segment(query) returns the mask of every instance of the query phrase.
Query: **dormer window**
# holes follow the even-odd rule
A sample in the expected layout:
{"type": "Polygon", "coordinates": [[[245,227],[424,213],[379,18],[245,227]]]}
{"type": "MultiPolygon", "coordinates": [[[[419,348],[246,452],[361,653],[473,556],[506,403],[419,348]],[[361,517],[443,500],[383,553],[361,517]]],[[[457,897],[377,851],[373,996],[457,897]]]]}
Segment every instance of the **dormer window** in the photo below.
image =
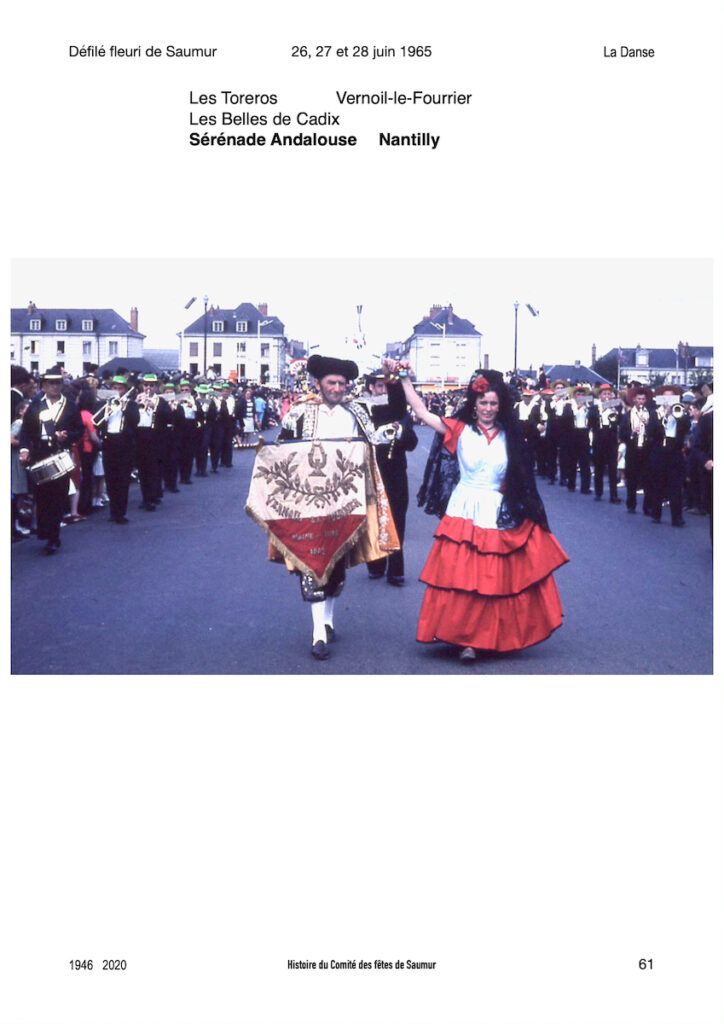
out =
{"type": "Polygon", "coordinates": [[[248,333],[248,325],[249,327],[248,321],[244,320],[240,320],[236,322],[236,331],[240,333],[248,333]]]}
{"type": "Polygon", "coordinates": [[[649,364],[649,354],[647,350],[639,350],[636,354],[636,365],[642,367],[647,367],[649,364]]]}
{"type": "Polygon", "coordinates": [[[67,320],[63,319],[56,319],[55,326],[56,331],[67,331],[67,320]]]}
{"type": "Polygon", "coordinates": [[[30,331],[37,332],[41,331],[41,323],[40,319],[31,319],[29,323],[29,327],[30,331]]]}
{"type": "Polygon", "coordinates": [[[82,322],[82,331],[93,331],[93,319],[83,319],[82,322]]]}
{"type": "Polygon", "coordinates": [[[224,329],[224,322],[221,320],[213,320],[212,323],[212,333],[222,333],[224,329]]]}

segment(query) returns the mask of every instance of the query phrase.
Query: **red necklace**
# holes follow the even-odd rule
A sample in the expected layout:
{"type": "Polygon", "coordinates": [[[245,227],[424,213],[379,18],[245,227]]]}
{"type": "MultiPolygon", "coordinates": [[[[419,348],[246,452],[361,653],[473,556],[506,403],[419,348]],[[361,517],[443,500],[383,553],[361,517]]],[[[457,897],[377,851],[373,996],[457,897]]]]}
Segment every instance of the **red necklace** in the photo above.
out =
{"type": "Polygon", "coordinates": [[[479,429],[485,437],[489,446],[496,437],[497,437],[500,431],[500,428],[496,426],[489,431],[478,419],[478,427],[479,429]]]}

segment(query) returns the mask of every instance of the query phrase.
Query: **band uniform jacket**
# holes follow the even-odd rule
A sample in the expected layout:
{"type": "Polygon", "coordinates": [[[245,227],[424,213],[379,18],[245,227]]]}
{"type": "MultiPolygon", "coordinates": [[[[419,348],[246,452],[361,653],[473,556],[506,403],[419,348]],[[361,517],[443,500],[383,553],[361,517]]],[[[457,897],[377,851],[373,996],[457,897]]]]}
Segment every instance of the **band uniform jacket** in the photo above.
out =
{"type": "Polygon", "coordinates": [[[651,449],[659,449],[664,446],[665,439],[667,441],[666,448],[672,448],[679,453],[683,452],[684,441],[690,430],[691,422],[688,415],[684,414],[676,419],[676,432],[673,438],[666,439],[665,426],[657,411],[650,413],[647,429],[647,434],[651,449]]]}
{"type": "MultiPolygon", "coordinates": [[[[619,441],[625,444],[628,448],[635,440],[632,430],[631,421],[631,416],[632,410],[629,408],[624,411],[620,419],[619,428],[619,441]]],[[[644,443],[642,447],[648,450],[651,442],[650,424],[652,419],[656,417],[656,408],[651,404],[646,404],[646,408],[649,414],[649,420],[644,437],[644,443]]]]}
{"type": "Polygon", "coordinates": [[[52,407],[46,400],[45,395],[39,395],[32,400],[24,416],[19,436],[20,448],[27,448],[30,453],[29,465],[31,465],[63,449],[68,449],[82,437],[84,427],[81,418],[74,401],[64,396],[59,399],[65,403],[57,421],[49,421],[45,433],[42,428],[41,413],[52,407]],[[58,441],[56,434],[65,430],[68,436],[65,441],[58,441]]]}

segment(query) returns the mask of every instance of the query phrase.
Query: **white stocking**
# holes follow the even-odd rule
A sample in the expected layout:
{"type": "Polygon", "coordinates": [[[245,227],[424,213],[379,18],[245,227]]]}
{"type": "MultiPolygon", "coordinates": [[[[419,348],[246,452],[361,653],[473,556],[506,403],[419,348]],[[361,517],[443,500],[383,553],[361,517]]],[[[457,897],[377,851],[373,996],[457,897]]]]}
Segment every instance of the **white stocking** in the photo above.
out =
{"type": "Polygon", "coordinates": [[[324,602],[324,624],[334,628],[334,610],[336,599],[335,597],[327,597],[324,602]]]}
{"type": "Polygon", "coordinates": [[[320,641],[326,642],[325,618],[326,606],[327,601],[316,601],[311,603],[311,607],[313,626],[313,635],[312,644],[316,643],[320,641]]]}

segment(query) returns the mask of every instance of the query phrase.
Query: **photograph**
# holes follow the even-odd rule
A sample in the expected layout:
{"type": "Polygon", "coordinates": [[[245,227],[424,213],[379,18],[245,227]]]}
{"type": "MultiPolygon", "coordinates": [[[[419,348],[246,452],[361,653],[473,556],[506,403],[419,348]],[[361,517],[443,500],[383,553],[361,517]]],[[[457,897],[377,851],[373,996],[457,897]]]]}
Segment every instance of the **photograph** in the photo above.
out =
{"type": "Polygon", "coordinates": [[[12,562],[13,672],[36,674],[430,674],[451,673],[619,674],[712,673],[712,596],[713,294],[710,262],[665,260],[493,261],[488,260],[102,261],[19,261],[14,268],[15,293],[54,298],[12,308],[17,408],[12,562]],[[33,609],[50,586],[60,609],[40,630],[33,609]]]}

